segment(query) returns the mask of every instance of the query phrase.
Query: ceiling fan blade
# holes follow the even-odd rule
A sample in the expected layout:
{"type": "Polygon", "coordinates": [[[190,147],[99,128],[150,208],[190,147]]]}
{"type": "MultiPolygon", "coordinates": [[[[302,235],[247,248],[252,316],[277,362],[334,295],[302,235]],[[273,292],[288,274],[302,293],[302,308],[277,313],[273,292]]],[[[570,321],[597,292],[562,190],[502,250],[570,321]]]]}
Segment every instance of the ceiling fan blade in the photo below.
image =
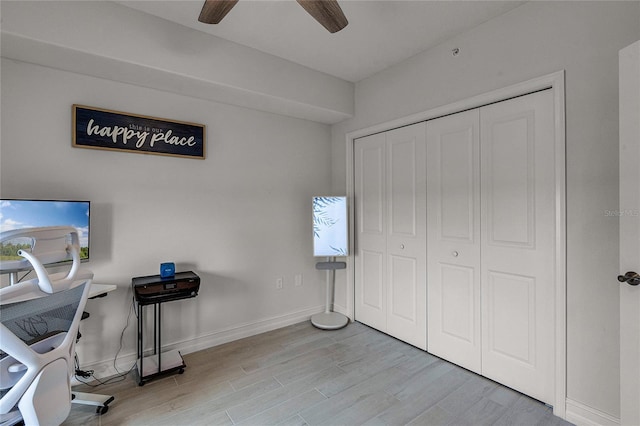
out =
{"type": "Polygon", "coordinates": [[[198,18],[198,21],[205,23],[212,24],[218,24],[235,5],[239,0],[205,0],[205,2],[198,18]]]}
{"type": "Polygon", "coordinates": [[[337,32],[347,26],[348,21],[336,0],[296,0],[312,17],[322,25],[331,33],[337,32]]]}

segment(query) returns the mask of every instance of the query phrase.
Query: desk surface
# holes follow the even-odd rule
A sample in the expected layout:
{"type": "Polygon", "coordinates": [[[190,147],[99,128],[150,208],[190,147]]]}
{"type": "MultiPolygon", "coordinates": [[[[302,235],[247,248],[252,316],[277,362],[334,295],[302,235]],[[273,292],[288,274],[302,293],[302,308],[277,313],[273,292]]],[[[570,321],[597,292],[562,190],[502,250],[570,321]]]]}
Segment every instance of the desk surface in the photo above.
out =
{"type": "Polygon", "coordinates": [[[89,298],[96,297],[101,295],[105,295],[108,293],[117,289],[117,285],[99,284],[92,282],[91,287],[89,291],[89,298]]]}

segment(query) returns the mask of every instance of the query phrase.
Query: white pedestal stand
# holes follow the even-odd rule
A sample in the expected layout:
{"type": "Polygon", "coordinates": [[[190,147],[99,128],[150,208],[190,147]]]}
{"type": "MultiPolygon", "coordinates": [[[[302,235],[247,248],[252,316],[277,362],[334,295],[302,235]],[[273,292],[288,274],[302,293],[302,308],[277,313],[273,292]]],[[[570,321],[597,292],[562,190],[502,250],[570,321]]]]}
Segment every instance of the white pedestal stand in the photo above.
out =
{"type": "Polygon", "coordinates": [[[326,262],[318,262],[316,265],[316,269],[321,270],[326,270],[327,275],[326,290],[326,301],[325,312],[313,315],[311,318],[312,325],[320,329],[331,330],[339,329],[345,327],[349,321],[348,317],[336,312],[333,312],[333,299],[335,271],[337,269],[346,269],[346,262],[334,262],[329,256],[326,262]]]}

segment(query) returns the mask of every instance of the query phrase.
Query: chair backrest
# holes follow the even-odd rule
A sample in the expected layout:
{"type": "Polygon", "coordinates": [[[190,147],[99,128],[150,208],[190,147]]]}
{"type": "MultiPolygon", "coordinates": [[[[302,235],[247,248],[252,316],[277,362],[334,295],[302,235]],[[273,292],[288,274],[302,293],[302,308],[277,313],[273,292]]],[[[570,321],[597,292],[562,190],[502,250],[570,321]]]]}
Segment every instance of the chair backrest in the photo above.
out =
{"type": "Polygon", "coordinates": [[[52,289],[50,279],[59,281],[58,286],[64,286],[74,281],[75,275],[80,268],[79,241],[78,231],[74,227],[60,226],[39,227],[11,230],[0,233],[0,246],[4,246],[10,242],[22,243],[16,247],[21,247],[13,256],[0,261],[0,273],[4,273],[31,269],[35,270],[39,280],[39,284],[42,290],[51,293],[52,289]],[[44,266],[67,260],[73,261],[66,277],[57,274],[50,277],[44,266]]]}
{"type": "MultiPolygon", "coordinates": [[[[41,261],[31,252],[23,251],[20,255],[29,261],[36,273],[36,278],[0,289],[0,423],[22,418],[25,424],[61,424],[68,415],[71,405],[71,385],[70,378],[75,368],[74,363],[75,345],[78,328],[86,302],[93,274],[79,269],[78,247],[69,243],[69,238],[58,238],[62,231],[60,227],[46,231],[42,228],[21,231],[24,237],[33,239],[35,248],[40,244],[39,236],[45,238],[47,249],[44,253],[47,260],[55,258],[46,254],[57,252],[57,257],[70,257],[75,260],[67,273],[48,274],[41,261]]],[[[63,232],[76,233],[72,227],[63,232]]],[[[0,241],[7,241],[3,232],[0,241]]],[[[15,238],[15,232],[10,237],[15,238]]]]}

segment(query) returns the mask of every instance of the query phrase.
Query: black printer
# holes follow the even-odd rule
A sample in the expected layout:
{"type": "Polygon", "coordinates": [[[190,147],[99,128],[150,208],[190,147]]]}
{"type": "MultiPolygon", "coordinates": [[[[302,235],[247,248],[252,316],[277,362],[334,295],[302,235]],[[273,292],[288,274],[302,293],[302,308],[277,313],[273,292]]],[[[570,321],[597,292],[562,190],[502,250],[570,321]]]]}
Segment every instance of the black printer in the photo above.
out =
{"type": "Polygon", "coordinates": [[[200,278],[195,272],[189,271],[176,273],[172,276],[163,278],[159,275],[145,276],[132,278],[132,287],[135,300],[141,305],[159,303],[175,300],[197,297],[200,285],[200,278]]]}

